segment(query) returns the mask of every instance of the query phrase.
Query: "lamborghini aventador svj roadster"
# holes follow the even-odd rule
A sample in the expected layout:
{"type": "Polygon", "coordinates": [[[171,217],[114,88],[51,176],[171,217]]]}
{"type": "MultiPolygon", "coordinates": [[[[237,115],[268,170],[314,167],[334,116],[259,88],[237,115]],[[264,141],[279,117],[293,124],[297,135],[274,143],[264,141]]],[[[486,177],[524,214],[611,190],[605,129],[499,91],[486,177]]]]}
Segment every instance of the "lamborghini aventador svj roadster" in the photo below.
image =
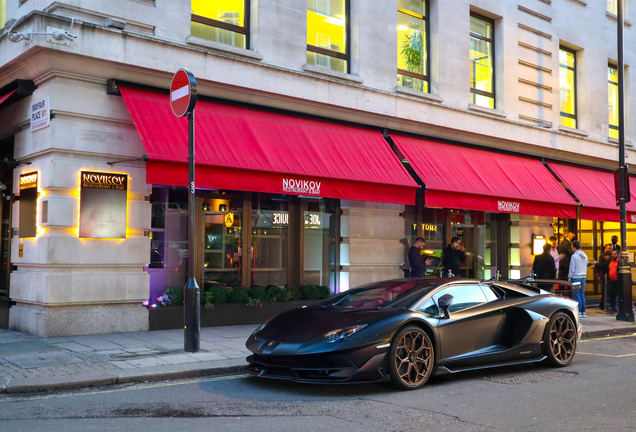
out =
{"type": "Polygon", "coordinates": [[[318,383],[345,383],[390,380],[401,389],[417,389],[425,384],[432,374],[451,373],[487,367],[545,361],[554,366],[567,366],[573,359],[581,333],[576,302],[521,282],[481,282],[476,279],[398,279],[371,284],[344,292],[314,305],[291,310],[274,317],[262,325],[249,337],[246,346],[252,352],[244,371],[255,376],[318,383]]]}

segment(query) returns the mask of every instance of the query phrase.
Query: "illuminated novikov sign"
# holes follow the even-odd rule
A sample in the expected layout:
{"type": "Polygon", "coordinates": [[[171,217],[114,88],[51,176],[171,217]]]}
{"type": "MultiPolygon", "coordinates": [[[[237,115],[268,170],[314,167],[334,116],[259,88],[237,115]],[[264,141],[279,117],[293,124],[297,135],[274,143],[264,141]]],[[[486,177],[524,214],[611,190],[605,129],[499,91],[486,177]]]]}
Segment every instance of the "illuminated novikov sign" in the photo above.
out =
{"type": "Polygon", "coordinates": [[[38,172],[33,172],[20,175],[20,189],[19,212],[19,238],[29,238],[36,237],[37,231],[37,210],[38,188],[38,172]]]}
{"type": "Polygon", "coordinates": [[[636,223],[636,215],[631,215],[631,223],[636,223]]]}
{"type": "Polygon", "coordinates": [[[320,188],[322,182],[306,180],[295,179],[287,178],[282,178],[282,188],[283,192],[292,194],[309,195],[320,195],[320,188]]]}
{"type": "Polygon", "coordinates": [[[498,203],[498,210],[504,212],[508,212],[519,213],[520,209],[520,203],[516,202],[507,201],[503,201],[499,200],[498,203]]]}
{"type": "Polygon", "coordinates": [[[80,175],[81,190],[80,195],[80,219],[79,234],[80,238],[126,238],[127,204],[127,188],[128,176],[124,174],[82,171],[80,175]]]}

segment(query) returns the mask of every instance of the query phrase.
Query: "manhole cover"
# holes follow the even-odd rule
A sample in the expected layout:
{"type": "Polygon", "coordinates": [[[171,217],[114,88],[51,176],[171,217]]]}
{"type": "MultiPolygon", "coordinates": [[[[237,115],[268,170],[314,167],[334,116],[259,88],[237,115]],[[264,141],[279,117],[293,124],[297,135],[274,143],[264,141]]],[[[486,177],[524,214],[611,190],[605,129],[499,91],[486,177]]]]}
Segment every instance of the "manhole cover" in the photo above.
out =
{"type": "Polygon", "coordinates": [[[532,371],[517,373],[507,373],[497,374],[482,378],[484,380],[504,384],[519,384],[531,382],[535,382],[555,378],[576,376],[578,373],[547,370],[545,371],[532,371]]]}
{"type": "Polygon", "coordinates": [[[31,354],[8,356],[4,357],[5,360],[23,368],[27,368],[44,367],[62,365],[82,362],[82,360],[65,352],[48,352],[50,353],[31,354]]]}

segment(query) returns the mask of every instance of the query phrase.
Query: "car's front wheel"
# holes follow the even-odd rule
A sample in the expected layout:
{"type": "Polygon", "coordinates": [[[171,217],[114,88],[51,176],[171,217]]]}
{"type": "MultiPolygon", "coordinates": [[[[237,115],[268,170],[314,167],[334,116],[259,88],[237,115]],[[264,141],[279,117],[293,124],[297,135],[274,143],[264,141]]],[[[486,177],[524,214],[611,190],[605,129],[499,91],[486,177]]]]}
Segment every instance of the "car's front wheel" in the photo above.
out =
{"type": "Polygon", "coordinates": [[[399,331],[394,337],[390,348],[388,361],[389,373],[392,381],[394,385],[401,389],[409,390],[419,388],[425,384],[430,377],[432,373],[434,362],[434,351],[432,342],[427,333],[417,326],[407,326],[399,331]]]}
{"type": "Polygon", "coordinates": [[[573,358],[576,351],[577,339],[577,331],[575,323],[569,315],[563,312],[557,312],[551,318],[548,324],[544,338],[544,354],[546,355],[548,363],[554,366],[561,367],[569,365],[573,358]]]}

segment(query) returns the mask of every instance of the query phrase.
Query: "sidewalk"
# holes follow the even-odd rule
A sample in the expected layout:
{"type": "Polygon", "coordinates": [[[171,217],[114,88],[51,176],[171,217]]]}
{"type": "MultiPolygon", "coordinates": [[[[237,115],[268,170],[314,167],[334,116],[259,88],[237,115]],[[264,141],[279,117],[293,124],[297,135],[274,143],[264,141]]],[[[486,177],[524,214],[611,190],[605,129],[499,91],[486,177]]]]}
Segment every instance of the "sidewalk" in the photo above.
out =
{"type": "MultiPolygon", "coordinates": [[[[52,338],[40,338],[0,329],[0,392],[19,392],[76,388],[132,382],[156,381],[235,372],[245,364],[245,357],[250,354],[243,344],[257,325],[202,328],[200,351],[192,354],[183,352],[183,330],[176,330],[52,338]]],[[[594,307],[587,310],[588,318],[581,318],[583,338],[600,337],[636,333],[636,324],[616,321],[615,316],[606,314],[594,307]]]]}

